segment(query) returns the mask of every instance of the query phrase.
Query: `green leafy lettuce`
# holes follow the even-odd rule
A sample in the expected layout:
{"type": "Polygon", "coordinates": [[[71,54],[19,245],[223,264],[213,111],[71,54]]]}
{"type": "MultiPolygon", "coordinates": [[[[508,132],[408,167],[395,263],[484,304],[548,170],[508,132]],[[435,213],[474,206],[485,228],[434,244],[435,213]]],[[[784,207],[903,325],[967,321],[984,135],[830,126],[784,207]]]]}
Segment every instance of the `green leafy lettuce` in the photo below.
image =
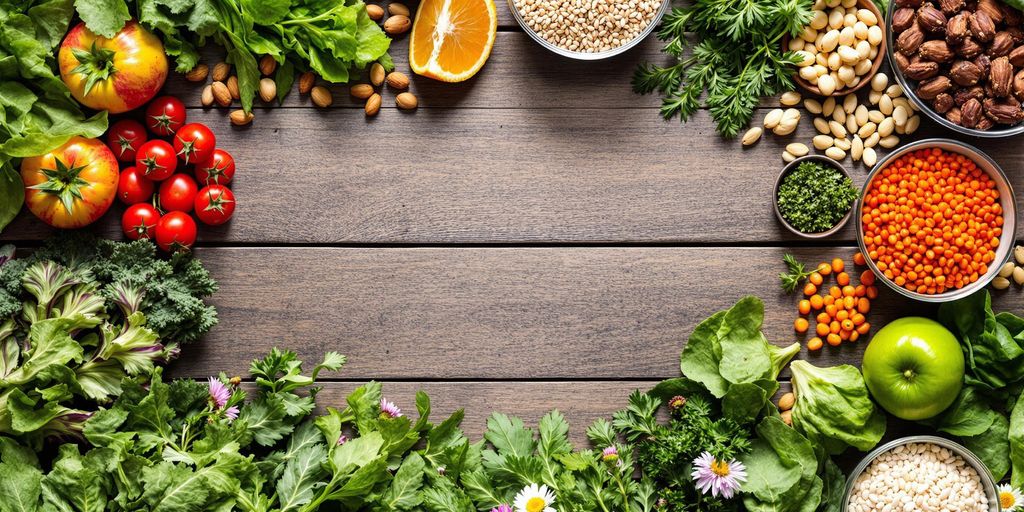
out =
{"type": "Polygon", "coordinates": [[[860,371],[853,366],[843,365],[827,368],[816,367],[805,361],[799,360],[791,363],[792,382],[796,399],[792,412],[793,427],[828,454],[839,454],[850,445],[861,451],[871,450],[885,433],[886,422],[884,413],[872,402],[860,371]]]}

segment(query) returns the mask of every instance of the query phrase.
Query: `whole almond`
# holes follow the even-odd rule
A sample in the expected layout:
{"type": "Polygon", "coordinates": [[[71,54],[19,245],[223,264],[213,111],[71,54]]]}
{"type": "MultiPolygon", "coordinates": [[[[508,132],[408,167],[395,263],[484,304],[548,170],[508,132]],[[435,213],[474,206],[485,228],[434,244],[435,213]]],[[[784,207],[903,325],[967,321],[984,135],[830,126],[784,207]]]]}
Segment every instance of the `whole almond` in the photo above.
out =
{"type": "Polygon", "coordinates": [[[254,114],[250,112],[246,112],[240,109],[232,111],[229,115],[230,122],[234,125],[239,126],[243,126],[251,123],[254,118],[254,114]]]}
{"type": "Polygon", "coordinates": [[[1016,246],[1013,251],[1014,259],[1018,265],[1024,265],[1024,246],[1016,246]]]}
{"type": "Polygon", "coordinates": [[[240,95],[237,76],[231,75],[226,82],[227,89],[230,93],[232,99],[236,100],[240,99],[240,95]]]}
{"type": "Polygon", "coordinates": [[[418,101],[415,95],[411,93],[407,92],[403,92],[396,96],[396,105],[401,109],[405,110],[409,110],[416,109],[418,105],[418,101]]]}
{"type": "Polygon", "coordinates": [[[192,70],[188,71],[185,75],[186,80],[193,82],[200,82],[205,81],[208,75],[209,71],[208,65],[204,64],[197,64],[192,70]]]}
{"type": "Polygon", "coordinates": [[[271,102],[276,98],[277,92],[276,84],[273,79],[264,77],[259,81],[259,97],[265,102],[271,102]]]}
{"type": "Polygon", "coordinates": [[[201,100],[202,105],[207,107],[212,105],[215,100],[212,88],[212,85],[207,85],[202,89],[201,100]]]}
{"type": "Polygon", "coordinates": [[[369,73],[369,77],[372,84],[376,87],[378,87],[382,85],[384,81],[386,73],[382,65],[378,62],[374,62],[371,66],[369,73]]]}
{"type": "Polygon", "coordinates": [[[273,74],[277,67],[277,62],[272,55],[267,54],[260,58],[259,65],[259,70],[263,76],[269,76],[273,74]]]}
{"type": "Polygon", "coordinates": [[[363,83],[365,84],[357,84],[350,87],[350,94],[354,97],[360,99],[366,99],[374,94],[374,89],[372,85],[363,83]]]}
{"type": "Polygon", "coordinates": [[[212,80],[224,82],[228,77],[231,69],[231,65],[227,63],[222,61],[217,63],[214,67],[212,71],[212,80]]]}
{"type": "Polygon", "coordinates": [[[792,410],[787,410],[780,413],[780,418],[787,426],[792,426],[792,410]]]}
{"type": "Polygon", "coordinates": [[[373,116],[377,115],[381,106],[382,99],[380,95],[381,94],[373,93],[367,99],[364,109],[366,116],[373,116]]]}
{"type": "Polygon", "coordinates": [[[788,392],[781,396],[778,402],[778,406],[780,410],[785,411],[792,409],[795,403],[795,396],[793,392],[788,392]]]}
{"type": "Polygon", "coordinates": [[[403,34],[409,30],[412,24],[410,18],[404,15],[393,15],[386,20],[383,26],[386,33],[393,35],[403,34]]]}
{"type": "Polygon", "coordinates": [[[229,89],[223,82],[216,81],[211,84],[211,90],[214,100],[218,104],[225,107],[230,105],[232,102],[232,98],[229,89]]]}
{"type": "Polygon", "coordinates": [[[315,75],[311,72],[308,71],[301,74],[299,78],[298,86],[298,90],[300,94],[308,94],[312,89],[315,83],[315,75]]]}
{"type": "Polygon", "coordinates": [[[408,76],[403,73],[396,71],[394,71],[386,76],[386,81],[391,88],[398,90],[403,90],[408,88],[410,82],[408,76]]]}
{"type": "Polygon", "coordinates": [[[366,4],[366,10],[368,15],[372,20],[377,21],[381,20],[385,13],[384,9],[381,6],[373,4],[366,4]]]}
{"type": "Polygon", "coordinates": [[[411,16],[410,10],[405,4],[393,2],[388,4],[388,12],[392,15],[402,15],[407,17],[411,16]]]}
{"type": "Polygon", "coordinates": [[[333,97],[330,91],[326,87],[320,86],[314,86],[311,91],[311,98],[314,104],[318,107],[325,108],[330,106],[333,102],[333,97]]]}

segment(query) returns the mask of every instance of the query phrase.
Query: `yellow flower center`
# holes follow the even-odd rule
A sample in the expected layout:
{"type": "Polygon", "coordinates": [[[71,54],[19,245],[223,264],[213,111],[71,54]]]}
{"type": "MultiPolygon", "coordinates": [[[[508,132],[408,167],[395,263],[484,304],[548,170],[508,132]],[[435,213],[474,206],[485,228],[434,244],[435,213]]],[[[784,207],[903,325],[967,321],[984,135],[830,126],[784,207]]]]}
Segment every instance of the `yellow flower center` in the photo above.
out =
{"type": "Polygon", "coordinates": [[[711,471],[715,474],[721,477],[729,476],[730,471],[729,466],[726,462],[715,459],[710,466],[711,471]]]}
{"type": "Polygon", "coordinates": [[[1013,494],[1010,492],[1003,491],[1005,492],[1000,492],[999,497],[1000,505],[1002,509],[1008,509],[1012,507],[1016,504],[1013,494]]]}
{"type": "Polygon", "coordinates": [[[527,501],[526,508],[527,512],[542,512],[546,506],[546,502],[543,498],[537,497],[532,497],[527,501]]]}

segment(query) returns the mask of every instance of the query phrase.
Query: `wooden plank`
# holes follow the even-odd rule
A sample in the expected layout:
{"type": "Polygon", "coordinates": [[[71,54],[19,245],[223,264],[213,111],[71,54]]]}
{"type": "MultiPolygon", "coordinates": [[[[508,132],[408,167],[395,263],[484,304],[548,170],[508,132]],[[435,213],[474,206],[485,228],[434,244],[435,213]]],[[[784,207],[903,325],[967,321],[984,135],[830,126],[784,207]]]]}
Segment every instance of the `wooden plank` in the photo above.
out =
{"type": "MultiPolygon", "coordinates": [[[[776,275],[783,269],[781,258],[788,251],[809,264],[838,257],[851,261],[852,248],[761,248],[357,248],[212,248],[196,251],[222,285],[213,299],[222,321],[202,342],[185,347],[177,371],[181,376],[202,377],[221,371],[244,376],[250,360],[262,356],[274,346],[293,348],[308,362],[333,349],[350,357],[345,378],[419,380],[446,379],[662,379],[679,375],[678,355],[694,327],[710,314],[728,307],[745,294],[760,295],[766,302],[765,333],[774,344],[787,345],[799,339],[792,330],[798,296],[781,293],[776,275]]],[[[902,300],[884,288],[868,319],[876,328],[907,314],[932,315],[933,307],[902,300]]],[[[803,355],[816,365],[859,364],[865,343],[858,342],[803,355]]],[[[1018,311],[1024,306],[1024,297],[1016,290],[996,294],[997,308],[1018,311]]]]}
{"type": "MultiPolygon", "coordinates": [[[[665,62],[664,56],[660,55],[661,43],[652,37],[625,54],[601,61],[579,61],[561,57],[543,48],[522,32],[499,32],[491,55],[485,67],[474,77],[463,83],[445,83],[410,73],[408,58],[408,41],[404,38],[394,41],[390,51],[397,68],[411,78],[410,90],[419,97],[421,108],[443,107],[464,108],[659,108],[661,101],[656,95],[643,96],[632,93],[630,81],[637,64],[644,61],[665,62]]],[[[179,97],[190,107],[200,107],[201,84],[187,82],[182,75],[172,73],[165,86],[164,91],[179,97]]],[[[363,108],[364,102],[349,96],[349,84],[326,84],[334,96],[333,108],[363,108]]],[[[283,107],[313,107],[308,96],[300,96],[294,86],[285,100],[283,107]]],[[[204,49],[204,61],[212,64],[223,59],[223,52],[214,46],[204,49]]],[[[395,110],[394,91],[386,88],[382,108],[395,110]]],[[[257,121],[263,112],[270,109],[257,98],[257,121]]],[[[352,83],[369,81],[365,77],[354,77],[352,83]]]]}
{"type": "MultiPolygon", "coordinates": [[[[219,112],[193,111],[192,119],[214,125],[219,145],[235,155],[239,170],[233,186],[239,205],[234,219],[226,226],[201,229],[201,243],[393,243],[397,244],[561,242],[698,243],[774,243],[798,239],[783,228],[772,213],[771,194],[782,163],[780,156],[785,143],[810,141],[815,131],[806,119],[795,135],[780,138],[766,137],[754,147],[742,149],[738,142],[718,138],[705,111],[685,126],[663,121],[654,113],[626,109],[425,109],[409,114],[388,111],[375,120],[365,120],[361,112],[344,108],[326,113],[303,109],[274,109],[261,116],[254,125],[243,129],[229,127],[219,112]]],[[[1004,166],[1016,190],[1024,190],[1024,147],[994,140],[975,142],[1004,166]]],[[[0,235],[0,239],[28,240],[45,238],[51,231],[25,213],[0,235]]],[[[113,213],[96,229],[107,236],[119,237],[119,213],[113,213]]],[[[828,243],[854,243],[855,234],[852,223],[828,243]]],[[[858,186],[867,173],[860,164],[849,167],[858,186]]],[[[940,133],[929,127],[922,136],[940,133]]]]}

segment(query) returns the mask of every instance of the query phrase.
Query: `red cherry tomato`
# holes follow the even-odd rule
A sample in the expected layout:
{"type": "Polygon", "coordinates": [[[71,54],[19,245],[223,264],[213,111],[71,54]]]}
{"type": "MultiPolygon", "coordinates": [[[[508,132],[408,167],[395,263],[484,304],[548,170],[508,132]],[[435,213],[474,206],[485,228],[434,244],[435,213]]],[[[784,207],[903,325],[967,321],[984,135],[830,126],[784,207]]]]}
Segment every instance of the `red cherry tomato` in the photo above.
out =
{"type": "Polygon", "coordinates": [[[221,185],[225,185],[231,181],[235,172],[235,163],[233,157],[226,151],[218,148],[213,151],[211,158],[203,162],[196,165],[195,174],[198,181],[209,185],[216,184],[221,185]]]}
{"type": "Polygon", "coordinates": [[[145,129],[142,124],[137,121],[130,119],[123,119],[114,123],[109,129],[106,136],[108,145],[118,160],[124,162],[134,162],[135,160],[137,151],[148,138],[145,129]]]}
{"type": "Polygon", "coordinates": [[[177,173],[161,183],[159,191],[159,204],[164,211],[176,211],[187,212],[191,211],[195,203],[198,189],[197,185],[192,177],[183,173],[177,173]]]}
{"type": "Polygon", "coordinates": [[[119,179],[117,193],[118,198],[126,205],[131,205],[148,201],[152,197],[154,190],[154,183],[148,179],[135,167],[127,167],[121,173],[119,179]]]}
{"type": "Polygon", "coordinates": [[[150,131],[159,136],[169,136],[175,133],[181,126],[185,124],[186,116],[186,110],[184,105],[179,99],[169,96],[162,96],[153,100],[148,106],[146,110],[146,125],[150,131]]]}
{"type": "Polygon", "coordinates": [[[233,215],[235,208],[235,199],[232,191],[225,186],[216,184],[207,186],[200,190],[198,194],[195,198],[195,213],[199,220],[204,223],[210,225],[219,225],[228,221],[233,215]]]}
{"type": "Polygon", "coordinates": [[[122,217],[122,228],[126,237],[132,240],[145,239],[150,239],[154,236],[154,231],[161,217],[158,211],[151,204],[145,203],[138,203],[127,208],[122,217]]]}
{"type": "Polygon", "coordinates": [[[155,139],[147,142],[140,147],[136,159],[136,168],[142,175],[151,180],[156,181],[161,181],[171,176],[175,171],[177,163],[172,146],[167,142],[159,139],[155,139]]]}
{"type": "Polygon", "coordinates": [[[198,123],[190,123],[177,130],[173,139],[174,150],[178,157],[186,164],[203,162],[212,158],[216,145],[216,140],[212,131],[205,125],[198,123]]]}
{"type": "Polygon", "coordinates": [[[166,213],[157,223],[155,231],[155,238],[158,246],[162,249],[169,252],[188,249],[195,243],[197,234],[197,225],[189,214],[178,211],[166,213]]]}

